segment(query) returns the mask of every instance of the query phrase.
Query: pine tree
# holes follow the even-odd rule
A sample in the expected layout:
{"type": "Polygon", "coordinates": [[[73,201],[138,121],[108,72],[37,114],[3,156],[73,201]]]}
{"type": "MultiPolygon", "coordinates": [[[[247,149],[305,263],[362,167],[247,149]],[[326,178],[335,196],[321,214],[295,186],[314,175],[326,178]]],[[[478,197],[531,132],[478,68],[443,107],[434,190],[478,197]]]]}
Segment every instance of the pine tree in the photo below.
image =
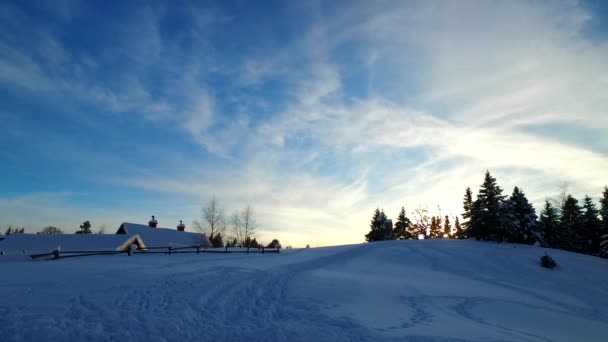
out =
{"type": "Polygon", "coordinates": [[[538,229],[537,216],[533,207],[529,202],[524,193],[517,187],[515,187],[509,200],[514,218],[513,226],[514,230],[510,233],[511,238],[511,242],[519,243],[532,244],[539,240],[539,234],[538,229]]]}
{"type": "Polygon", "coordinates": [[[465,220],[462,224],[463,232],[461,233],[461,237],[466,237],[471,226],[471,217],[473,209],[474,203],[472,197],[472,192],[470,188],[471,187],[467,187],[465,191],[463,202],[463,207],[464,211],[462,215],[463,219],[465,220]]]}
{"type": "Polygon", "coordinates": [[[579,230],[581,223],[581,218],[582,214],[580,206],[578,204],[578,200],[568,194],[561,209],[560,222],[559,228],[557,236],[558,237],[557,246],[558,248],[570,251],[576,251],[581,247],[577,245],[577,231],[579,230]]]}
{"type": "Polygon", "coordinates": [[[516,233],[519,225],[519,221],[515,212],[515,208],[513,204],[510,200],[503,200],[499,205],[499,224],[495,232],[495,236],[494,240],[501,242],[505,240],[509,242],[515,242],[517,234],[516,233]]]}
{"type": "Polygon", "coordinates": [[[445,238],[451,238],[452,236],[452,228],[451,223],[447,214],[444,219],[444,227],[443,229],[445,238]]]}
{"type": "Polygon", "coordinates": [[[583,201],[583,206],[584,212],[582,218],[582,223],[579,231],[577,232],[576,237],[579,251],[588,254],[598,254],[601,240],[601,230],[599,216],[599,212],[593,200],[587,194],[583,201]]]}
{"type": "Polygon", "coordinates": [[[402,207],[398,215],[394,230],[394,239],[410,239],[414,238],[412,231],[412,224],[409,218],[407,218],[404,207],[402,207]]]}
{"type": "Polygon", "coordinates": [[[470,214],[470,223],[471,235],[478,240],[488,240],[503,241],[505,237],[505,233],[503,229],[504,225],[500,217],[503,210],[504,197],[502,194],[502,189],[498,186],[495,178],[491,176],[490,172],[486,171],[484,181],[481,187],[476,200],[473,204],[470,214]]]}
{"type": "Polygon", "coordinates": [[[80,226],[81,231],[76,231],[76,234],[92,234],[91,225],[89,221],[87,220],[81,225],[80,226]]]}
{"type": "Polygon", "coordinates": [[[436,238],[437,226],[436,220],[435,216],[432,216],[431,219],[429,229],[429,238],[433,238],[432,239],[436,238]]]}
{"type": "Polygon", "coordinates": [[[558,247],[558,243],[559,219],[558,213],[556,208],[552,206],[551,202],[549,200],[545,200],[545,204],[543,209],[541,212],[539,220],[539,226],[541,238],[541,244],[545,247],[554,248],[558,247]]]}
{"type": "Polygon", "coordinates": [[[443,236],[443,220],[441,216],[439,214],[436,218],[436,223],[437,227],[436,238],[442,238],[443,236]]]}
{"type": "Polygon", "coordinates": [[[600,256],[608,258],[608,187],[605,187],[602,198],[600,200],[600,212],[601,220],[600,233],[601,237],[600,250],[600,256]]]}
{"type": "Polygon", "coordinates": [[[441,224],[441,220],[440,217],[432,216],[431,219],[430,227],[429,232],[429,237],[434,239],[443,237],[442,236],[442,232],[443,228],[441,224]]]}
{"type": "Polygon", "coordinates": [[[455,231],[453,237],[457,239],[465,238],[464,237],[463,230],[461,224],[460,224],[458,216],[455,217],[454,229],[455,231]]]}
{"type": "Polygon", "coordinates": [[[4,235],[19,234],[24,234],[24,230],[25,231],[23,227],[21,228],[14,228],[11,226],[9,226],[6,230],[4,234],[4,235]]]}
{"type": "Polygon", "coordinates": [[[386,234],[385,230],[387,218],[383,210],[382,211],[378,207],[375,211],[370,224],[370,232],[367,234],[365,236],[367,242],[377,241],[384,240],[386,234]]]}

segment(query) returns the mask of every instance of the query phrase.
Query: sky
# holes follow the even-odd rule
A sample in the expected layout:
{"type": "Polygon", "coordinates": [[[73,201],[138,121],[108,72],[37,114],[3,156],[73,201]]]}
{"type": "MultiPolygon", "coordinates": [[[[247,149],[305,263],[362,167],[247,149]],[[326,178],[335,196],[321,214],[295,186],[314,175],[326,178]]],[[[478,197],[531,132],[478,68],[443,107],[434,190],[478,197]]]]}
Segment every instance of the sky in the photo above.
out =
{"type": "Polygon", "coordinates": [[[1,1],[0,28],[0,228],[19,226],[33,233],[50,224],[72,233],[85,220],[112,233],[123,222],[145,223],[155,214],[160,226],[172,228],[182,219],[189,229],[213,195],[228,215],[250,204],[258,222],[256,236],[265,243],[274,238],[294,247],[362,243],[374,210],[379,206],[394,220],[403,205],[409,214],[421,205],[443,215],[460,215],[463,192],[468,185],[476,193],[488,169],[508,194],[518,184],[536,206],[565,188],[574,195],[598,197],[608,181],[608,7],[604,1],[181,1],[118,1],[1,1]]]}

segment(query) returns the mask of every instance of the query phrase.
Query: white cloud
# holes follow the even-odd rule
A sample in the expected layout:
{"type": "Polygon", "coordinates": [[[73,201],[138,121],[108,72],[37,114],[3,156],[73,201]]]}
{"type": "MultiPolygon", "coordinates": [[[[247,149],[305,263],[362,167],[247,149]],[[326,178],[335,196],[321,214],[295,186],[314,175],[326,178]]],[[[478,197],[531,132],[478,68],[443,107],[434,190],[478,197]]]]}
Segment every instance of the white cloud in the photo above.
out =
{"type": "Polygon", "coordinates": [[[508,193],[513,185],[521,185],[535,202],[552,193],[565,181],[576,194],[601,192],[608,163],[607,151],[599,144],[566,142],[527,128],[548,128],[550,124],[563,124],[564,129],[590,128],[608,130],[608,58],[608,46],[605,41],[588,41],[582,32],[592,17],[575,2],[432,2],[379,3],[366,1],[351,4],[348,9],[314,9],[313,20],[289,41],[236,58],[239,65],[226,64],[210,38],[225,24],[233,25],[230,15],[218,21],[195,9],[191,15],[198,24],[174,41],[163,39],[158,22],[166,9],[148,8],[138,15],[118,46],[134,64],[110,83],[97,82],[95,76],[108,57],[73,56],[53,37],[43,47],[53,55],[42,64],[21,48],[3,49],[8,53],[0,59],[0,74],[4,80],[38,92],[49,92],[58,84],[60,93],[101,104],[109,113],[132,113],[182,132],[212,156],[207,160],[182,151],[168,151],[165,161],[179,160],[179,166],[169,171],[129,168],[124,178],[112,180],[113,184],[186,195],[195,207],[215,194],[231,209],[252,203],[260,217],[264,238],[283,236],[295,245],[362,241],[370,213],[379,205],[392,217],[403,204],[410,211],[420,204],[440,205],[444,214],[458,214],[464,187],[477,188],[486,169],[492,170],[508,193]],[[162,71],[159,83],[147,81],[145,76],[156,69],[162,71]],[[48,67],[66,63],[73,65],[59,73],[47,73],[48,67]],[[217,76],[230,85],[218,90],[210,80],[217,76]],[[192,40],[201,48],[185,49],[179,45],[192,40]],[[275,96],[260,91],[271,82],[275,96]],[[362,81],[368,91],[350,92],[362,81]]]}

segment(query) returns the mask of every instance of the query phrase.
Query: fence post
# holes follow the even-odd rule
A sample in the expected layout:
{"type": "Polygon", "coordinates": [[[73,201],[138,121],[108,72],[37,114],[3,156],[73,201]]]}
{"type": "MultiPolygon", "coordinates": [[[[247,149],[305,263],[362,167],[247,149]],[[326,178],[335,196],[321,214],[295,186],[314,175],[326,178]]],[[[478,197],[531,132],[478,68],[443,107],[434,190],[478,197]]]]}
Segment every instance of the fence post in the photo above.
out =
{"type": "Polygon", "coordinates": [[[247,246],[247,254],[249,254],[249,246],[247,246]]]}
{"type": "Polygon", "coordinates": [[[200,252],[200,245],[197,245],[197,249],[196,247],[197,251],[197,256],[200,252]]]}
{"type": "Polygon", "coordinates": [[[266,253],[265,252],[265,250],[263,246],[262,248],[262,254],[266,253]]]}
{"type": "Polygon", "coordinates": [[[168,253],[170,256],[172,251],[172,246],[169,246],[168,249],[169,252],[168,253]]]}
{"type": "Polygon", "coordinates": [[[226,243],[225,250],[226,254],[228,251],[228,246],[226,243]]]}

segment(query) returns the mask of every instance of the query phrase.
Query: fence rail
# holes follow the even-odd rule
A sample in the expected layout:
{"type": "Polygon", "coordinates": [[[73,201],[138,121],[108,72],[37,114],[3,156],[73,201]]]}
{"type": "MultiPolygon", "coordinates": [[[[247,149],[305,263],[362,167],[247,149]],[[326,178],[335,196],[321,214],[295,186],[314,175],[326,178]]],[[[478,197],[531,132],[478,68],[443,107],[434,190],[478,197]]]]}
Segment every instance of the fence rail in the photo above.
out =
{"type": "Polygon", "coordinates": [[[130,248],[124,251],[96,251],[92,250],[66,251],[55,250],[49,253],[31,254],[30,257],[35,260],[39,259],[50,260],[54,260],[66,258],[77,257],[100,255],[107,255],[126,254],[130,256],[133,254],[139,254],[143,255],[150,254],[164,254],[169,255],[173,254],[194,253],[198,254],[203,253],[220,253],[224,254],[237,253],[259,253],[263,254],[268,253],[280,253],[280,248],[264,248],[237,247],[213,248],[202,248],[199,246],[186,246],[178,247],[168,246],[166,247],[146,247],[132,251],[130,248]],[[234,248],[240,248],[237,250],[234,248]]]}

